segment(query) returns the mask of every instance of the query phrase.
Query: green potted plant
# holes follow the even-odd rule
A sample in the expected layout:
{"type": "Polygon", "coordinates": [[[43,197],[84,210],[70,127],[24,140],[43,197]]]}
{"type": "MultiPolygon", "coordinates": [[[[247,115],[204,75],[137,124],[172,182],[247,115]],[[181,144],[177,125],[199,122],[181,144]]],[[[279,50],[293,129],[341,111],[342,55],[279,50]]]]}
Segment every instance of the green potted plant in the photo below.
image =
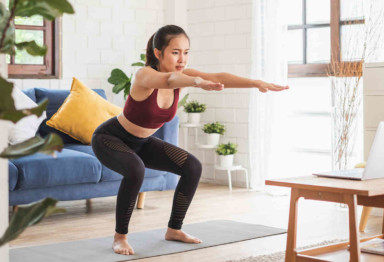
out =
{"type": "Polygon", "coordinates": [[[220,135],[223,135],[225,131],[225,129],[224,125],[223,125],[218,122],[214,122],[216,123],[211,123],[205,124],[203,128],[202,129],[206,135],[206,139],[207,145],[216,146],[219,144],[220,135]]]}
{"type": "Polygon", "coordinates": [[[184,105],[184,110],[187,114],[188,112],[188,123],[192,124],[196,124],[200,123],[200,114],[206,111],[206,105],[204,104],[200,104],[198,101],[194,100],[190,101],[192,102],[186,102],[184,105]]]}
{"type": "Polygon", "coordinates": [[[232,166],[233,165],[233,161],[234,155],[237,151],[237,144],[236,144],[229,142],[228,143],[224,144],[226,143],[219,144],[217,150],[216,148],[216,152],[219,156],[220,162],[220,166],[226,168],[228,168],[232,166]]]}

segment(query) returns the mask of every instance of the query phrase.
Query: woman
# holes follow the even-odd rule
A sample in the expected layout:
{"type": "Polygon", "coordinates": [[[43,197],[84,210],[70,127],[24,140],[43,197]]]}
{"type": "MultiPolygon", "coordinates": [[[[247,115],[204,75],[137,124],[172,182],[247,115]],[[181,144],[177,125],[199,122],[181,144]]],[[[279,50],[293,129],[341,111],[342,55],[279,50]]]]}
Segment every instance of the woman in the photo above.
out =
{"type": "Polygon", "coordinates": [[[186,233],[181,230],[183,220],[197,188],[202,170],[202,166],[199,160],[193,155],[178,147],[151,136],[166,122],[171,121],[176,113],[179,96],[182,88],[193,86],[210,91],[220,91],[227,87],[257,87],[262,93],[270,90],[279,91],[289,88],[256,80],[238,77],[227,73],[205,73],[192,69],[184,69],[188,62],[189,38],[183,29],[174,25],[168,25],[161,28],[149,39],[146,54],[146,65],[137,72],[123,111],[119,116],[110,119],[100,125],[93,134],[92,145],[95,154],[102,164],[119,173],[123,176],[117,197],[116,214],[116,222],[114,242],[112,247],[115,253],[129,255],[135,252],[127,241],[128,225],[143,179],[146,168],[168,171],[181,176],[175,191],[172,210],[165,239],[190,243],[201,243],[201,240],[186,233]]]}

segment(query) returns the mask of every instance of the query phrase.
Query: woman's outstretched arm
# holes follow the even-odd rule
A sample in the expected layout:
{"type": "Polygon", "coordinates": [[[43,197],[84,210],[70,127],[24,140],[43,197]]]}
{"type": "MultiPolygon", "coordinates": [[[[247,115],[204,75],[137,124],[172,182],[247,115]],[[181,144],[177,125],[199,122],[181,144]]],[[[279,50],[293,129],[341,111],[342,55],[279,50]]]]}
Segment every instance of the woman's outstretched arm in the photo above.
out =
{"type": "Polygon", "coordinates": [[[238,76],[228,73],[224,72],[220,73],[207,73],[199,71],[194,69],[188,68],[183,71],[184,74],[191,76],[199,76],[204,79],[220,83],[224,85],[224,88],[258,88],[262,92],[267,92],[268,90],[275,91],[280,91],[285,90],[289,88],[288,86],[283,86],[265,82],[261,80],[250,79],[238,76]]]}
{"type": "Polygon", "coordinates": [[[142,68],[138,70],[135,76],[135,81],[136,85],[146,88],[153,88],[155,87],[159,89],[172,89],[185,87],[192,86],[198,87],[210,91],[219,91],[224,89],[223,84],[219,83],[196,76],[189,76],[180,72],[159,72],[148,66],[142,68]]]}

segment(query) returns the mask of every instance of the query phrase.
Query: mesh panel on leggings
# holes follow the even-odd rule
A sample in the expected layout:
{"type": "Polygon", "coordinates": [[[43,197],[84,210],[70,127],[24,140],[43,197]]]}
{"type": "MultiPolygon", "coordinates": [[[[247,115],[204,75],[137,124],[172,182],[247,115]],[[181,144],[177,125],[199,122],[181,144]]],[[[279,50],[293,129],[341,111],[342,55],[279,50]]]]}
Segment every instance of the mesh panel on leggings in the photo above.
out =
{"type": "Polygon", "coordinates": [[[183,221],[184,218],[190,203],[185,195],[181,192],[177,192],[176,201],[175,199],[174,207],[172,215],[172,220],[181,221],[183,221]]]}
{"type": "Polygon", "coordinates": [[[124,229],[128,229],[128,225],[134,208],[136,200],[132,200],[134,201],[131,201],[130,205],[124,215],[124,229]]]}
{"type": "Polygon", "coordinates": [[[164,143],[164,149],[168,157],[176,164],[180,167],[184,164],[188,156],[188,152],[185,151],[168,143],[164,143]]]}
{"type": "Polygon", "coordinates": [[[114,141],[109,140],[103,137],[102,139],[104,144],[105,145],[114,150],[122,152],[127,152],[132,153],[132,150],[127,146],[123,143],[118,143],[114,141]]]}

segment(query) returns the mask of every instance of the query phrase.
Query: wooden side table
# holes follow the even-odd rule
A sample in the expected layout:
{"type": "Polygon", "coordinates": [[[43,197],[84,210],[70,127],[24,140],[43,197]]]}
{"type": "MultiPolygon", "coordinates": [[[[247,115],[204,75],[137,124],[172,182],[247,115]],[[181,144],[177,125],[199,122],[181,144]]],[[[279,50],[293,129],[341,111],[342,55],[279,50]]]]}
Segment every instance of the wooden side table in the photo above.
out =
{"type": "MultiPolygon", "coordinates": [[[[350,257],[350,261],[355,262],[362,261],[360,249],[360,243],[373,238],[374,237],[359,240],[356,207],[360,205],[375,207],[384,207],[384,179],[378,179],[363,181],[356,181],[343,179],[323,178],[311,176],[300,177],[276,180],[266,180],[266,185],[271,185],[287,187],[291,187],[291,195],[287,239],[286,254],[285,261],[333,261],[332,256],[337,253],[338,259],[340,259],[340,254],[344,256],[342,261],[348,261],[348,256],[350,257]],[[349,210],[349,242],[297,252],[296,245],[298,206],[298,200],[302,197],[308,199],[348,204],[349,210]],[[349,254],[347,249],[348,245],[350,246],[349,254]]],[[[384,256],[368,254],[364,253],[364,261],[384,261],[384,256]]],[[[383,238],[383,235],[378,235],[377,237],[383,238]]],[[[382,234],[384,234],[384,225],[382,234]]]]}
{"type": "Polygon", "coordinates": [[[227,170],[228,177],[228,181],[229,191],[232,192],[232,186],[231,175],[231,171],[241,170],[245,172],[244,173],[246,180],[246,187],[248,190],[249,186],[249,182],[247,169],[246,169],[240,165],[234,165],[230,167],[226,168],[227,167],[223,167],[216,165],[215,164],[215,169],[220,170],[227,170]]]}

